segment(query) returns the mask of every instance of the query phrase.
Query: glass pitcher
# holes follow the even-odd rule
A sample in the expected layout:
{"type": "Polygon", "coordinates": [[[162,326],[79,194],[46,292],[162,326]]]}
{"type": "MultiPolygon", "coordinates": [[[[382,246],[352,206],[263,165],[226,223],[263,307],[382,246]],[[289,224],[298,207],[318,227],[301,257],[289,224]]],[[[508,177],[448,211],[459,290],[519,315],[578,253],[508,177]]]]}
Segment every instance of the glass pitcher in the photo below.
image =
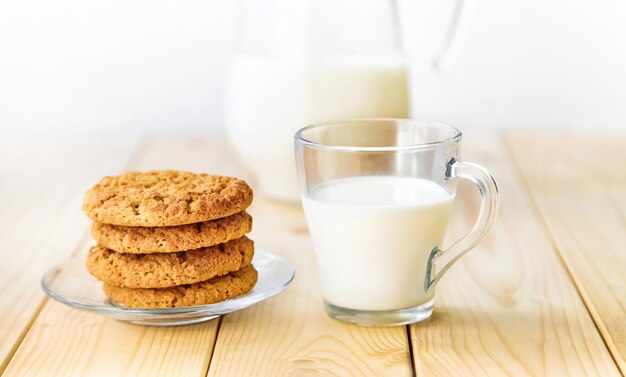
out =
{"type": "Polygon", "coordinates": [[[292,137],[297,130],[310,124],[348,119],[376,117],[408,118],[407,84],[405,62],[400,50],[400,32],[395,2],[388,0],[269,0],[265,1],[243,0],[237,50],[230,67],[226,92],[226,118],[228,138],[238,157],[254,176],[253,186],[262,193],[276,199],[291,202],[299,202],[299,193],[293,156],[292,137]]]}

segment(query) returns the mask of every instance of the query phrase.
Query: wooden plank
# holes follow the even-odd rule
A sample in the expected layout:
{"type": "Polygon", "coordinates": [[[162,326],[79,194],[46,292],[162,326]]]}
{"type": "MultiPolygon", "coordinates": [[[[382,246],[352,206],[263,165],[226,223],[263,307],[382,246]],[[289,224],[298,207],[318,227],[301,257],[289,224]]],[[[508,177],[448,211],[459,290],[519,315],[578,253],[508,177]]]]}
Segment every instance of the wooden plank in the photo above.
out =
{"type": "MultiPolygon", "coordinates": [[[[464,159],[486,165],[497,178],[502,194],[500,214],[488,237],[482,244],[459,261],[445,276],[436,294],[437,303],[433,318],[426,323],[410,326],[417,375],[515,375],[552,376],[577,375],[615,376],[619,373],[566,271],[560,262],[548,237],[532,209],[532,205],[511,163],[510,158],[502,140],[494,134],[473,132],[466,136],[464,142],[464,159]]],[[[457,238],[469,229],[474,220],[477,207],[478,197],[472,185],[461,186],[456,208],[457,212],[451,231],[451,238],[457,238]]],[[[541,154],[540,148],[533,153],[541,154]]]]}
{"type": "Polygon", "coordinates": [[[543,217],[558,249],[610,350],[622,373],[626,374],[626,170],[626,132],[592,131],[560,131],[509,132],[507,140],[539,211],[543,217]]]}
{"type": "MultiPolygon", "coordinates": [[[[394,328],[370,329],[347,326],[328,319],[324,314],[313,250],[301,207],[275,202],[257,194],[250,211],[254,218],[254,229],[251,236],[257,247],[281,255],[292,263],[296,270],[296,279],[286,291],[266,302],[223,318],[208,376],[259,376],[304,375],[316,372],[331,375],[365,375],[369,376],[384,375],[402,376],[411,374],[410,356],[406,330],[404,326],[394,328]]],[[[230,152],[221,148],[220,156],[229,156],[230,152]]],[[[237,175],[248,176],[242,169],[237,175]]]]}
{"type": "MultiPolygon", "coordinates": [[[[48,300],[2,376],[42,375],[99,376],[152,376],[156,375],[171,376],[201,376],[205,374],[213,347],[218,325],[218,321],[183,327],[150,327],[130,325],[93,314],[77,311],[54,301],[48,300]]],[[[93,241],[86,237],[77,249],[81,258],[93,241]]]]}
{"type": "Polygon", "coordinates": [[[213,358],[210,365],[209,376],[242,376],[249,375],[262,376],[307,375],[315,372],[329,375],[352,376],[375,376],[379,375],[402,376],[411,374],[410,357],[405,327],[367,329],[344,325],[327,318],[323,311],[317,268],[311,243],[302,211],[299,207],[272,202],[264,198],[257,197],[252,211],[255,221],[254,239],[257,246],[283,256],[293,264],[296,270],[296,278],[290,287],[280,295],[247,310],[227,316],[223,319],[213,358]]]}
{"type": "MultiPolygon", "coordinates": [[[[50,300],[44,306],[6,370],[6,376],[29,374],[68,375],[145,376],[156,375],[179,376],[200,376],[205,375],[212,352],[219,324],[218,320],[190,326],[162,328],[135,326],[104,318],[97,315],[77,311],[50,300]]],[[[172,168],[184,170],[229,172],[228,163],[221,163],[215,152],[219,140],[210,139],[186,138],[147,138],[142,144],[142,148],[127,169],[147,170],[172,168]]],[[[83,257],[88,248],[94,241],[87,239],[77,249],[77,255],[83,257]]],[[[95,183],[99,177],[89,183],[95,183]]]]}
{"type": "Polygon", "coordinates": [[[55,137],[15,136],[3,135],[0,139],[0,226],[0,313],[0,372],[4,369],[44,301],[44,296],[39,286],[39,281],[44,271],[56,261],[71,254],[85,233],[88,223],[80,209],[83,194],[96,177],[118,171],[127,161],[138,143],[138,138],[127,138],[120,141],[99,137],[55,137]]]}

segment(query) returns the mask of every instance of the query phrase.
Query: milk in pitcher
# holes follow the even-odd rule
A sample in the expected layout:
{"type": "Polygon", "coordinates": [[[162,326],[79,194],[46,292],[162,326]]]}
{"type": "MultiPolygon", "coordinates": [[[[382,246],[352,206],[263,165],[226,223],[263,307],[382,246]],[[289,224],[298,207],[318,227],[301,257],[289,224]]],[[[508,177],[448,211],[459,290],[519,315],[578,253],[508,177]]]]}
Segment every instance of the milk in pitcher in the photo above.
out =
{"type": "Polygon", "coordinates": [[[226,117],[229,140],[240,159],[257,179],[256,183],[261,191],[273,197],[288,201],[300,200],[293,157],[293,134],[302,127],[321,122],[349,119],[375,117],[408,118],[406,75],[405,63],[399,59],[339,59],[316,61],[293,60],[256,56],[238,56],[233,63],[229,77],[226,98],[226,117]]]}

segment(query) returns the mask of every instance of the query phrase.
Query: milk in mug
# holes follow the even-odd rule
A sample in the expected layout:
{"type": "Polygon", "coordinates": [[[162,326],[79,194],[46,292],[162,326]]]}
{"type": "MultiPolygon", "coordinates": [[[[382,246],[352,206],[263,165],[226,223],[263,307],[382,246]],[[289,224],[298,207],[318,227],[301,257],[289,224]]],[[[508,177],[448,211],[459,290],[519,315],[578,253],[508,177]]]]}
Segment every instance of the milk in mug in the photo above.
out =
{"type": "Polygon", "coordinates": [[[291,201],[299,201],[299,194],[296,171],[293,160],[293,135],[297,130],[310,124],[347,119],[376,117],[395,118],[406,118],[408,114],[406,72],[404,62],[400,59],[346,59],[336,58],[319,61],[312,61],[241,55],[235,58],[230,70],[226,94],[226,119],[229,140],[239,158],[254,174],[261,191],[275,198],[291,201]]]}
{"type": "Polygon", "coordinates": [[[432,181],[420,178],[388,176],[359,176],[326,181],[314,187],[303,198],[303,205],[319,263],[324,298],[330,304],[345,308],[361,310],[395,310],[415,307],[424,304],[433,298],[434,290],[425,291],[425,279],[427,262],[433,248],[440,247],[453,210],[454,196],[432,181]]]}

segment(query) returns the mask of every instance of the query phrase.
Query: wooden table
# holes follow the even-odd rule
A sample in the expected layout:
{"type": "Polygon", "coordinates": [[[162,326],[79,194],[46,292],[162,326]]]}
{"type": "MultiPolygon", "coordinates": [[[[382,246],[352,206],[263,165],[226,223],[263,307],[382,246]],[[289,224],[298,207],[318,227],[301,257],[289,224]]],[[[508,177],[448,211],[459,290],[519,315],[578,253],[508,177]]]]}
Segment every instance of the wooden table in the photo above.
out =
{"type": "MultiPolygon", "coordinates": [[[[330,321],[323,313],[313,249],[301,208],[273,202],[258,194],[250,211],[256,219],[252,237],[260,248],[271,250],[292,262],[298,275],[287,291],[263,303],[213,321],[190,326],[162,328],[135,326],[72,309],[44,297],[38,281],[46,268],[68,255],[81,255],[92,242],[87,233],[89,222],[79,208],[85,190],[102,176],[132,169],[181,169],[240,176],[254,182],[230,152],[224,138],[218,135],[198,137],[130,137],[126,136],[0,137],[0,370],[6,375],[163,376],[303,376],[307,375],[372,376],[438,375],[443,376],[488,375],[617,376],[626,372],[626,133],[590,131],[511,131],[503,133],[468,130],[464,140],[464,159],[485,164],[497,177],[502,193],[501,212],[488,238],[452,268],[438,288],[435,315],[423,324],[390,328],[358,328],[330,321]]],[[[467,230],[475,217],[477,195],[470,186],[462,186],[450,237],[456,237],[467,230]]]]}

